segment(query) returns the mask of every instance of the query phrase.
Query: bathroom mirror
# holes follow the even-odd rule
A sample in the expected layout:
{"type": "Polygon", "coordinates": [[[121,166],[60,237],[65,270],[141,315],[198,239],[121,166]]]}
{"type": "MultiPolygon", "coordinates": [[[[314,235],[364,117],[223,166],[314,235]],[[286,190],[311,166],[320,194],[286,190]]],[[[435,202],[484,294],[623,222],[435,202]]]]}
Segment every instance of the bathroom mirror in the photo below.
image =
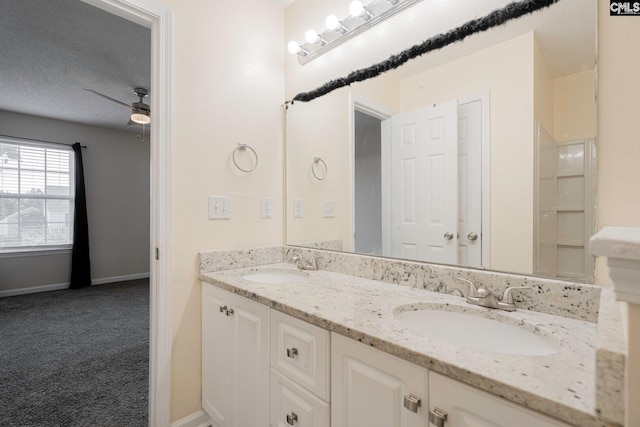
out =
{"type": "MultiPolygon", "coordinates": [[[[553,6],[426,55],[375,78],[343,88],[306,103],[296,102],[286,113],[286,148],[287,244],[583,281],[593,280],[594,265],[587,248],[588,238],[595,232],[594,201],[596,161],[596,1],[562,0],[553,6]]],[[[330,72],[343,69],[327,61],[312,68],[287,67],[287,81],[304,82],[305,74],[326,73],[326,80],[341,77],[330,72]]],[[[381,31],[414,39],[405,48],[428,38],[430,34],[401,28],[407,21],[394,22],[392,18],[381,31]]],[[[376,32],[350,46],[351,41],[335,49],[334,57],[350,58],[350,51],[375,42],[376,32]]],[[[417,24],[434,12],[426,0],[406,12],[417,24]]],[[[506,1],[488,1],[483,14],[505,5],[506,1]]],[[[457,20],[453,17],[450,25],[461,25],[457,20]]],[[[448,13],[443,6],[438,13],[448,13]]]]}

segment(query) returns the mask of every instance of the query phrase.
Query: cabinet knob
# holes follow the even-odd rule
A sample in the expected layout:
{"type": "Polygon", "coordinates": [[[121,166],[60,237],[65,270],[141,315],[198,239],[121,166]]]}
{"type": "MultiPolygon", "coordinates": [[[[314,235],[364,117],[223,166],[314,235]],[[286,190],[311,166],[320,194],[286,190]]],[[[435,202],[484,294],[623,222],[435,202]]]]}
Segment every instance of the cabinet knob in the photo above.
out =
{"type": "Polygon", "coordinates": [[[290,413],[292,414],[287,414],[286,417],[286,422],[290,425],[294,425],[294,423],[298,421],[298,415],[293,412],[290,413]]]}
{"type": "Polygon", "coordinates": [[[404,399],[404,407],[410,411],[416,413],[418,412],[418,409],[421,405],[421,399],[413,394],[409,394],[409,396],[405,396],[404,399]]]}
{"type": "Polygon", "coordinates": [[[229,308],[226,305],[225,306],[221,306],[220,305],[219,310],[222,314],[222,312],[227,312],[225,311],[229,308]]]}
{"type": "Polygon", "coordinates": [[[434,409],[429,411],[429,423],[434,425],[436,427],[444,427],[448,414],[444,411],[436,407],[434,407],[434,409]]]}
{"type": "Polygon", "coordinates": [[[287,353],[287,357],[291,358],[295,358],[298,354],[298,349],[296,348],[287,348],[286,353],[287,353]]]}
{"type": "Polygon", "coordinates": [[[226,310],[226,315],[229,316],[233,315],[234,314],[234,310],[231,308],[230,308],[226,310]]]}
{"type": "Polygon", "coordinates": [[[478,233],[474,232],[470,232],[467,237],[469,239],[467,240],[473,241],[477,240],[479,236],[478,233]]]}
{"type": "Polygon", "coordinates": [[[448,232],[444,233],[444,238],[448,240],[452,240],[454,236],[455,235],[451,232],[448,232]]]}

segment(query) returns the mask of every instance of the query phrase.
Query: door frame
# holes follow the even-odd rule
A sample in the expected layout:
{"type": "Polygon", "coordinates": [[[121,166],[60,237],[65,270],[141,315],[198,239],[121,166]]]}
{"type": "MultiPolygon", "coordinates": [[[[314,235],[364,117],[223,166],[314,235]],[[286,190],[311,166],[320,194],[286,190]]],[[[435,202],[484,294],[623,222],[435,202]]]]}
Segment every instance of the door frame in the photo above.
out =
{"type": "Polygon", "coordinates": [[[481,122],[482,126],[481,139],[481,207],[482,211],[481,218],[482,222],[481,231],[482,252],[481,259],[481,268],[491,268],[490,257],[490,247],[491,197],[490,146],[490,91],[484,91],[479,93],[464,97],[458,98],[458,106],[477,101],[481,101],[481,122]]]}
{"type": "Polygon", "coordinates": [[[391,125],[390,120],[392,115],[388,110],[354,94],[349,91],[349,139],[350,143],[349,152],[349,165],[351,169],[349,189],[349,198],[351,213],[349,220],[349,236],[351,240],[350,245],[355,250],[355,112],[357,111],[370,116],[381,120],[381,151],[382,223],[382,256],[390,256],[391,250],[391,220],[390,181],[391,171],[389,162],[391,146],[391,125]]]}
{"type": "Polygon", "coordinates": [[[125,19],[151,29],[151,89],[152,96],[150,102],[154,117],[153,129],[150,133],[150,247],[150,301],[149,402],[149,425],[156,427],[169,427],[171,422],[171,371],[172,325],[171,282],[172,278],[171,257],[172,248],[171,243],[171,191],[172,187],[171,164],[171,105],[172,83],[171,75],[172,59],[172,15],[170,10],[152,0],[82,0],[82,1],[125,19]]]}

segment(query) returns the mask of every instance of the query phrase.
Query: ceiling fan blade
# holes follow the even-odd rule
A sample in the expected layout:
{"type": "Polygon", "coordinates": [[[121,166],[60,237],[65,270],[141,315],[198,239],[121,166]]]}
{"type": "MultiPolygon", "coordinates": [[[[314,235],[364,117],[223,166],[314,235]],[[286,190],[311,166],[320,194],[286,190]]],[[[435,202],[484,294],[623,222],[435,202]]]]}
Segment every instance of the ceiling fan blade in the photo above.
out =
{"type": "Polygon", "coordinates": [[[86,91],[87,91],[111,101],[121,105],[130,109],[133,107],[130,105],[105,95],[90,89],[82,89],[86,91]]]}

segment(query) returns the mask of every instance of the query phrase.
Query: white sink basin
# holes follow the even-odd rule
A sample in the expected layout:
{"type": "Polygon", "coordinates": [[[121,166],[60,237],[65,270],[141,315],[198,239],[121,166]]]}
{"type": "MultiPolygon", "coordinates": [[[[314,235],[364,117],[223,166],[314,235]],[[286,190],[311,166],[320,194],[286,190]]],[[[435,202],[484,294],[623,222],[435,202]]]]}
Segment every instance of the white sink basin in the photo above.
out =
{"type": "Polygon", "coordinates": [[[302,282],[306,281],[306,276],[297,270],[289,269],[278,270],[274,269],[272,270],[261,270],[247,273],[242,276],[243,279],[260,283],[289,283],[302,282]]]}
{"type": "MultiPolygon", "coordinates": [[[[395,317],[407,327],[422,335],[453,344],[490,352],[517,355],[540,356],[558,353],[561,349],[548,337],[544,337],[525,329],[524,327],[511,325],[498,320],[486,318],[481,315],[464,313],[439,309],[411,309],[403,310],[401,306],[395,312],[395,317]]],[[[531,329],[535,329],[535,325],[530,325],[531,329]]],[[[451,306],[446,307],[450,310],[451,306]]]]}

